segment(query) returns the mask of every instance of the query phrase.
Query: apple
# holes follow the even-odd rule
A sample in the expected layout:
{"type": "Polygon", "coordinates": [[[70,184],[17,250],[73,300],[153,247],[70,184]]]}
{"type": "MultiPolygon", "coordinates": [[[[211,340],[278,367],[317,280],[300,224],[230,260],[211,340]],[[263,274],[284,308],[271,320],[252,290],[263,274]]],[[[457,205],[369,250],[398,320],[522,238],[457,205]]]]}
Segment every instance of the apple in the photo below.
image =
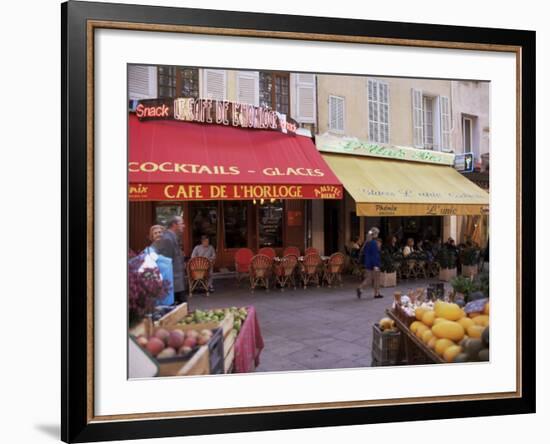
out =
{"type": "Polygon", "coordinates": [[[169,337],[167,342],[168,346],[173,348],[177,350],[178,349],[182,346],[184,341],[185,335],[181,330],[174,330],[170,332],[169,337]]]}
{"type": "Polygon", "coordinates": [[[164,341],[156,337],[151,337],[153,338],[150,338],[147,344],[146,348],[152,356],[157,356],[165,347],[164,341]]]}
{"type": "Polygon", "coordinates": [[[164,349],[156,356],[158,358],[156,359],[170,358],[175,356],[176,355],[176,351],[175,349],[171,347],[168,347],[164,349]]]}
{"type": "Polygon", "coordinates": [[[148,341],[147,337],[146,337],[142,335],[138,336],[136,340],[137,342],[141,347],[146,348],[148,341]]]}
{"type": "Polygon", "coordinates": [[[192,348],[184,345],[178,350],[178,354],[182,355],[186,355],[192,351],[192,348]]]}
{"type": "Polygon", "coordinates": [[[188,347],[193,348],[197,345],[197,340],[196,338],[187,336],[184,340],[184,341],[183,345],[188,347]]]}
{"type": "Polygon", "coordinates": [[[169,331],[163,328],[160,328],[155,331],[154,336],[159,339],[163,341],[166,343],[170,334],[169,331]]]}

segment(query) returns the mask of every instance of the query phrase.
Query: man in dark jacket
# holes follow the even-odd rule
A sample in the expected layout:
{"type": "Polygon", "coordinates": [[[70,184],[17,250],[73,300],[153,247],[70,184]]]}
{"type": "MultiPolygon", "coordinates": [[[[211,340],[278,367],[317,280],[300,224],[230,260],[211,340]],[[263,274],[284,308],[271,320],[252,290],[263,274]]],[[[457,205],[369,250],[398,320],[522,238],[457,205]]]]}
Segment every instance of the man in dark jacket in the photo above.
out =
{"type": "Polygon", "coordinates": [[[184,260],[179,241],[183,232],[184,226],[183,220],[181,216],[174,216],[168,220],[167,228],[160,239],[155,243],[155,247],[158,253],[172,259],[174,290],[174,298],[177,303],[187,302],[185,293],[184,272],[184,260]]]}

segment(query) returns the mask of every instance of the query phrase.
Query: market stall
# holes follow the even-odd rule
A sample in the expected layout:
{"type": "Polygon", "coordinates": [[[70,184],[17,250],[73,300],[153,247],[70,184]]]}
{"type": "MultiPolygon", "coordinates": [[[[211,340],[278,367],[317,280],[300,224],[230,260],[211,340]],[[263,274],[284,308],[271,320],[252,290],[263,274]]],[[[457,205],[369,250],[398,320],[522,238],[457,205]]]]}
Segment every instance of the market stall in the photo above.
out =
{"type": "Polygon", "coordinates": [[[451,300],[453,296],[439,298],[433,294],[428,297],[426,289],[420,288],[405,295],[395,291],[392,307],[385,312],[387,316],[373,326],[373,366],[390,365],[411,365],[485,361],[489,361],[489,298],[485,297],[465,303],[461,300],[456,303],[451,300]]]}

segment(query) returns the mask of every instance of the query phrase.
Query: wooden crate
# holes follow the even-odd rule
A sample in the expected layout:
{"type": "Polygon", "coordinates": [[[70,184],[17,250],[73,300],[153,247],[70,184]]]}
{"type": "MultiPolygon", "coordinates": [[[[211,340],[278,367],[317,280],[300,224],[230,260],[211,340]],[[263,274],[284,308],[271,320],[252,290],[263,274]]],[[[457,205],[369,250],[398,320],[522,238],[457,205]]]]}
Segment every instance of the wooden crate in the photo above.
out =
{"type": "Polygon", "coordinates": [[[171,311],[163,316],[163,317],[159,319],[157,325],[163,327],[168,325],[168,326],[184,318],[188,313],[188,307],[187,303],[182,303],[176,307],[171,311]]]}
{"type": "Polygon", "coordinates": [[[188,313],[181,310],[181,312],[175,314],[158,325],[169,330],[174,329],[178,329],[183,331],[194,330],[199,330],[207,329],[211,330],[222,327],[223,335],[225,338],[229,332],[233,329],[234,316],[230,312],[221,322],[214,321],[201,323],[187,324],[178,324],[178,322],[184,318],[188,313]]]}
{"type": "Polygon", "coordinates": [[[457,275],[457,270],[456,268],[450,269],[446,269],[442,268],[439,272],[439,280],[448,282],[457,275]]]}
{"type": "Polygon", "coordinates": [[[209,355],[208,344],[200,347],[196,354],[181,368],[177,374],[178,376],[199,375],[206,375],[210,374],[209,355]]]}
{"type": "Polygon", "coordinates": [[[233,367],[234,353],[234,346],[237,334],[235,330],[232,329],[227,335],[224,339],[224,359],[225,373],[229,373],[233,367]]]}
{"type": "Polygon", "coordinates": [[[381,272],[380,275],[380,286],[383,288],[395,287],[397,285],[397,281],[396,272],[391,273],[387,273],[381,272]]]}

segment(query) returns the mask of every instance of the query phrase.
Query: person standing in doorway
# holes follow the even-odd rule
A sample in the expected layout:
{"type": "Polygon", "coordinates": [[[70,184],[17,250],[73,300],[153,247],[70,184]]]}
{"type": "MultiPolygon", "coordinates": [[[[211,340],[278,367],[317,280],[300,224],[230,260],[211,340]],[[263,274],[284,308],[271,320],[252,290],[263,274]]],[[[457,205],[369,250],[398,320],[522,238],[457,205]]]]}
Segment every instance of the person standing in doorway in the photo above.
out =
{"type": "Polygon", "coordinates": [[[162,236],[154,245],[158,253],[172,259],[174,290],[174,296],[176,303],[182,303],[188,301],[185,294],[184,271],[184,260],[181,249],[179,239],[180,241],[184,228],[184,224],[182,216],[173,216],[168,220],[167,227],[162,236]]]}
{"type": "Polygon", "coordinates": [[[364,256],[365,278],[358,288],[356,290],[358,299],[360,299],[362,294],[362,290],[372,283],[374,294],[374,298],[380,298],[384,297],[379,292],[379,285],[381,261],[380,256],[381,243],[378,239],[379,231],[378,227],[374,227],[368,232],[364,247],[364,256]]]}

